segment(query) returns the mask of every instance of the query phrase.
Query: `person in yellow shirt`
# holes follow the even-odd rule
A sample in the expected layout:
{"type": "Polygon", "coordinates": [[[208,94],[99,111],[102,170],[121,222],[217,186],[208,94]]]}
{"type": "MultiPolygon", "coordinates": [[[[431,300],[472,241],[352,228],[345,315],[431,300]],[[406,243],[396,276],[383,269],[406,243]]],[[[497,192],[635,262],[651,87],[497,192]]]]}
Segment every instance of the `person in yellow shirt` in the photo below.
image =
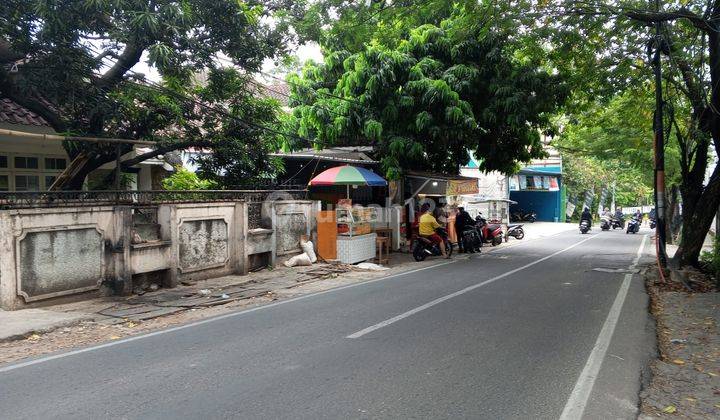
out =
{"type": "Polygon", "coordinates": [[[439,245],[442,254],[445,258],[449,258],[447,255],[443,239],[434,231],[441,226],[430,212],[430,207],[427,203],[422,206],[422,214],[419,220],[419,235],[426,238],[439,245]]]}

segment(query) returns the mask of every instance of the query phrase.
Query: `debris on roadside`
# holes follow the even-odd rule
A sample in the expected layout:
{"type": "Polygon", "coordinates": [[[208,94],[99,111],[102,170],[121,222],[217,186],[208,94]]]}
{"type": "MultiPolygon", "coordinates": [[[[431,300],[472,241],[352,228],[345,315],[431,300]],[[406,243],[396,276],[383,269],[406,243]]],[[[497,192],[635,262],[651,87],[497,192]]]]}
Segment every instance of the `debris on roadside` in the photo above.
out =
{"type": "Polygon", "coordinates": [[[361,263],[357,265],[357,269],[371,271],[382,271],[387,270],[390,268],[384,266],[373,263],[369,263],[365,262],[366,263],[361,263]]]}
{"type": "Polygon", "coordinates": [[[638,269],[616,268],[607,268],[599,267],[597,268],[593,268],[592,271],[610,273],[616,273],[635,274],[640,272],[640,270],[638,269]]]}

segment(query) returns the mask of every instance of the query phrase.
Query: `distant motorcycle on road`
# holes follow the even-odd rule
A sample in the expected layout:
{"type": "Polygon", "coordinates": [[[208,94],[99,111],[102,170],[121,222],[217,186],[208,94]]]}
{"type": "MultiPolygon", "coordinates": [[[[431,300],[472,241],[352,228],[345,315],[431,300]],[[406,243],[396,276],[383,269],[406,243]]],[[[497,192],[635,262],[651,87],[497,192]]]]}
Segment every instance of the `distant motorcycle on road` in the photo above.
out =
{"type": "Polygon", "coordinates": [[[585,234],[589,232],[590,230],[590,221],[583,219],[585,220],[581,220],[579,227],[581,234],[585,234]]]}
{"type": "Polygon", "coordinates": [[[600,221],[600,227],[602,231],[606,231],[610,230],[611,224],[611,223],[610,219],[606,217],[602,217],[600,221]]]}
{"type": "Polygon", "coordinates": [[[625,225],[625,223],[624,219],[619,217],[614,216],[610,219],[611,227],[613,230],[617,228],[624,229],[625,225]]]}
{"type": "Polygon", "coordinates": [[[631,233],[635,234],[639,232],[641,222],[637,217],[633,217],[628,221],[627,226],[626,234],[630,234],[631,233]]]}

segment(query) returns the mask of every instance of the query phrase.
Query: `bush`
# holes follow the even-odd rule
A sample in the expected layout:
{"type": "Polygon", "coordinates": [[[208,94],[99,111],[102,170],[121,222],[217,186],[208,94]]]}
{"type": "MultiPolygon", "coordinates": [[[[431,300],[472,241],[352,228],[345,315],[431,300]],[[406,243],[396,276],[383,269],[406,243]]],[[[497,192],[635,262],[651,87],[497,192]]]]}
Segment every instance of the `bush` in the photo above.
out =
{"type": "Polygon", "coordinates": [[[716,235],[714,239],[712,251],[705,251],[701,253],[700,259],[701,263],[710,273],[716,277],[716,280],[720,279],[720,237],[716,235]]]}
{"type": "Polygon", "coordinates": [[[163,188],[167,190],[173,190],[177,191],[184,190],[206,190],[216,188],[216,182],[209,180],[201,179],[193,172],[179,166],[173,174],[162,181],[163,188]]]}

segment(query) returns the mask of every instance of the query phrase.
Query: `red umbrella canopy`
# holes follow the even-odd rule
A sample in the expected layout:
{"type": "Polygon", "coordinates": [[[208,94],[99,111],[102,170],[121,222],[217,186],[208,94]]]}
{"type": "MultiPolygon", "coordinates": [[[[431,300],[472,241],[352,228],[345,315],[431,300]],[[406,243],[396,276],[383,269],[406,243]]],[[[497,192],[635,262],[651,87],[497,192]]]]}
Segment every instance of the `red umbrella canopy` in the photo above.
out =
{"type": "Polygon", "coordinates": [[[314,186],[352,185],[387,186],[387,181],[368,169],[347,165],[327,169],[309,181],[309,185],[314,186]]]}

